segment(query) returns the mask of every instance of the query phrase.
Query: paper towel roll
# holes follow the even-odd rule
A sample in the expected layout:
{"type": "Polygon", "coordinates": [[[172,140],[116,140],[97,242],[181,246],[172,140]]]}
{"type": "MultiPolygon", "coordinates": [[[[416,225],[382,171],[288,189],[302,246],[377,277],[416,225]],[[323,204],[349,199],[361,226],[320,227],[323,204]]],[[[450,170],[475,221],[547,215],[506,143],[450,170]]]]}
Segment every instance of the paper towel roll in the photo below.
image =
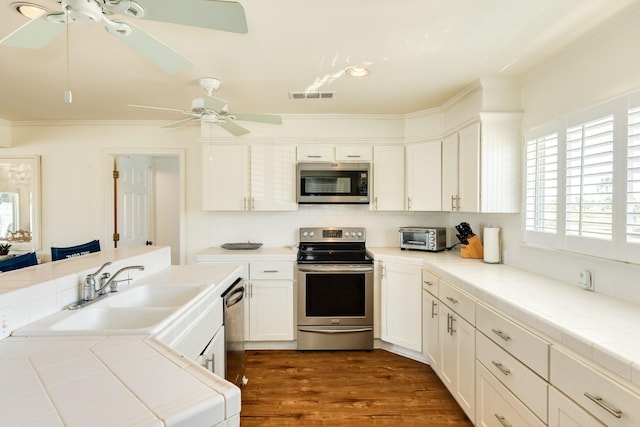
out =
{"type": "Polygon", "coordinates": [[[501,263],[500,252],[500,236],[499,238],[500,228],[498,227],[484,227],[484,262],[489,263],[501,263]]]}

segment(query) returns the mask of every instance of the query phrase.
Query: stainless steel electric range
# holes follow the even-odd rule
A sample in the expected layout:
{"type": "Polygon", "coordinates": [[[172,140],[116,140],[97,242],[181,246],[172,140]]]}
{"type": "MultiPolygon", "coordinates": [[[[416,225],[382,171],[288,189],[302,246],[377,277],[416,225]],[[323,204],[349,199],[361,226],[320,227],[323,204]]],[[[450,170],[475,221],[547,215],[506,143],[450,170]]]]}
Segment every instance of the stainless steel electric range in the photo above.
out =
{"type": "Polygon", "coordinates": [[[373,348],[373,262],[366,252],[366,233],[364,228],[301,228],[298,256],[298,332],[297,341],[299,350],[369,350],[373,348]]]}

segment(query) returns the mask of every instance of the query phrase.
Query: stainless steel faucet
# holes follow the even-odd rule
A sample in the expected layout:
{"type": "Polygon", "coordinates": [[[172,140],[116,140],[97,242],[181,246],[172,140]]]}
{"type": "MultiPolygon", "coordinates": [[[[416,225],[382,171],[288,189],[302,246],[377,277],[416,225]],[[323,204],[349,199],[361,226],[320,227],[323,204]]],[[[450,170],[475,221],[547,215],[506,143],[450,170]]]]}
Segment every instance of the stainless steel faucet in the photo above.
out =
{"type": "Polygon", "coordinates": [[[129,278],[120,280],[115,280],[116,277],[125,271],[134,269],[138,270],[143,271],[145,267],[141,265],[133,265],[124,267],[117,271],[112,275],[105,273],[101,276],[100,281],[100,288],[96,289],[97,295],[102,295],[106,292],[105,287],[110,286],[109,292],[117,292],[117,283],[124,281],[131,281],[133,278],[129,278]]]}
{"type": "Polygon", "coordinates": [[[122,272],[133,269],[140,270],[144,270],[145,267],[141,265],[126,266],[117,271],[112,275],[105,272],[100,277],[100,286],[96,288],[96,277],[106,266],[113,264],[110,262],[106,262],[95,272],[87,275],[83,282],[82,293],[82,299],[70,305],[68,308],[72,310],[78,309],[97,301],[101,299],[107,295],[106,289],[108,285],[110,288],[110,292],[117,292],[117,284],[122,281],[128,281],[133,280],[130,278],[119,280],[115,280],[122,272]]]}
{"type": "Polygon", "coordinates": [[[106,262],[94,273],[87,275],[83,283],[82,298],[83,301],[91,301],[95,299],[96,295],[96,283],[95,276],[99,274],[106,266],[111,265],[111,262],[106,262]]]}

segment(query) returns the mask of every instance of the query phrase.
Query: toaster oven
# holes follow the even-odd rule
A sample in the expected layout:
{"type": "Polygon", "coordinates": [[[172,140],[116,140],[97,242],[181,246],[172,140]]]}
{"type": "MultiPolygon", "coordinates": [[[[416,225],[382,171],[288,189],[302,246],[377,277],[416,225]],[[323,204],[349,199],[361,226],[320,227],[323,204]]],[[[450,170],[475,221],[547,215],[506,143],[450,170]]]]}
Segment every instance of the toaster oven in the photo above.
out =
{"type": "Polygon", "coordinates": [[[402,227],[399,229],[400,249],[406,249],[428,251],[436,252],[441,251],[446,249],[446,227],[402,227]]]}

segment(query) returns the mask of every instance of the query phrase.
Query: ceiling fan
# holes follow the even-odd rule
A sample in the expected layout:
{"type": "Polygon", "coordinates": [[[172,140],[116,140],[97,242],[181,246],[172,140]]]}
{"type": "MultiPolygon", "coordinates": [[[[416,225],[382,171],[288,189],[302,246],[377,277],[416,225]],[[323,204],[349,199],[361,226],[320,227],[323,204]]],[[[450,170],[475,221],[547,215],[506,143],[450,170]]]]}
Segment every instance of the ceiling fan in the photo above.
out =
{"type": "Polygon", "coordinates": [[[249,133],[249,130],[235,123],[236,120],[281,125],[283,120],[279,115],[257,114],[231,114],[228,110],[228,104],[225,100],[212,96],[213,92],[219,88],[221,82],[217,79],[208,77],[199,79],[200,86],[204,89],[205,93],[203,97],[194,99],[191,104],[191,110],[184,110],[131,104],[130,107],[144,108],[180,112],[190,117],[173,122],[163,126],[169,128],[179,127],[194,121],[199,121],[207,123],[214,123],[226,130],[235,136],[239,136],[249,133]]]}
{"type": "Polygon", "coordinates": [[[238,33],[247,33],[247,24],[243,6],[239,2],[210,0],[60,0],[61,10],[49,12],[23,25],[0,41],[0,45],[22,48],[40,49],[45,47],[58,35],[65,30],[66,24],[75,23],[91,24],[102,22],[108,32],[147,58],[170,75],[192,66],[190,62],[148,33],[129,22],[116,19],[116,14],[129,18],[157,21],[238,33]]]}

